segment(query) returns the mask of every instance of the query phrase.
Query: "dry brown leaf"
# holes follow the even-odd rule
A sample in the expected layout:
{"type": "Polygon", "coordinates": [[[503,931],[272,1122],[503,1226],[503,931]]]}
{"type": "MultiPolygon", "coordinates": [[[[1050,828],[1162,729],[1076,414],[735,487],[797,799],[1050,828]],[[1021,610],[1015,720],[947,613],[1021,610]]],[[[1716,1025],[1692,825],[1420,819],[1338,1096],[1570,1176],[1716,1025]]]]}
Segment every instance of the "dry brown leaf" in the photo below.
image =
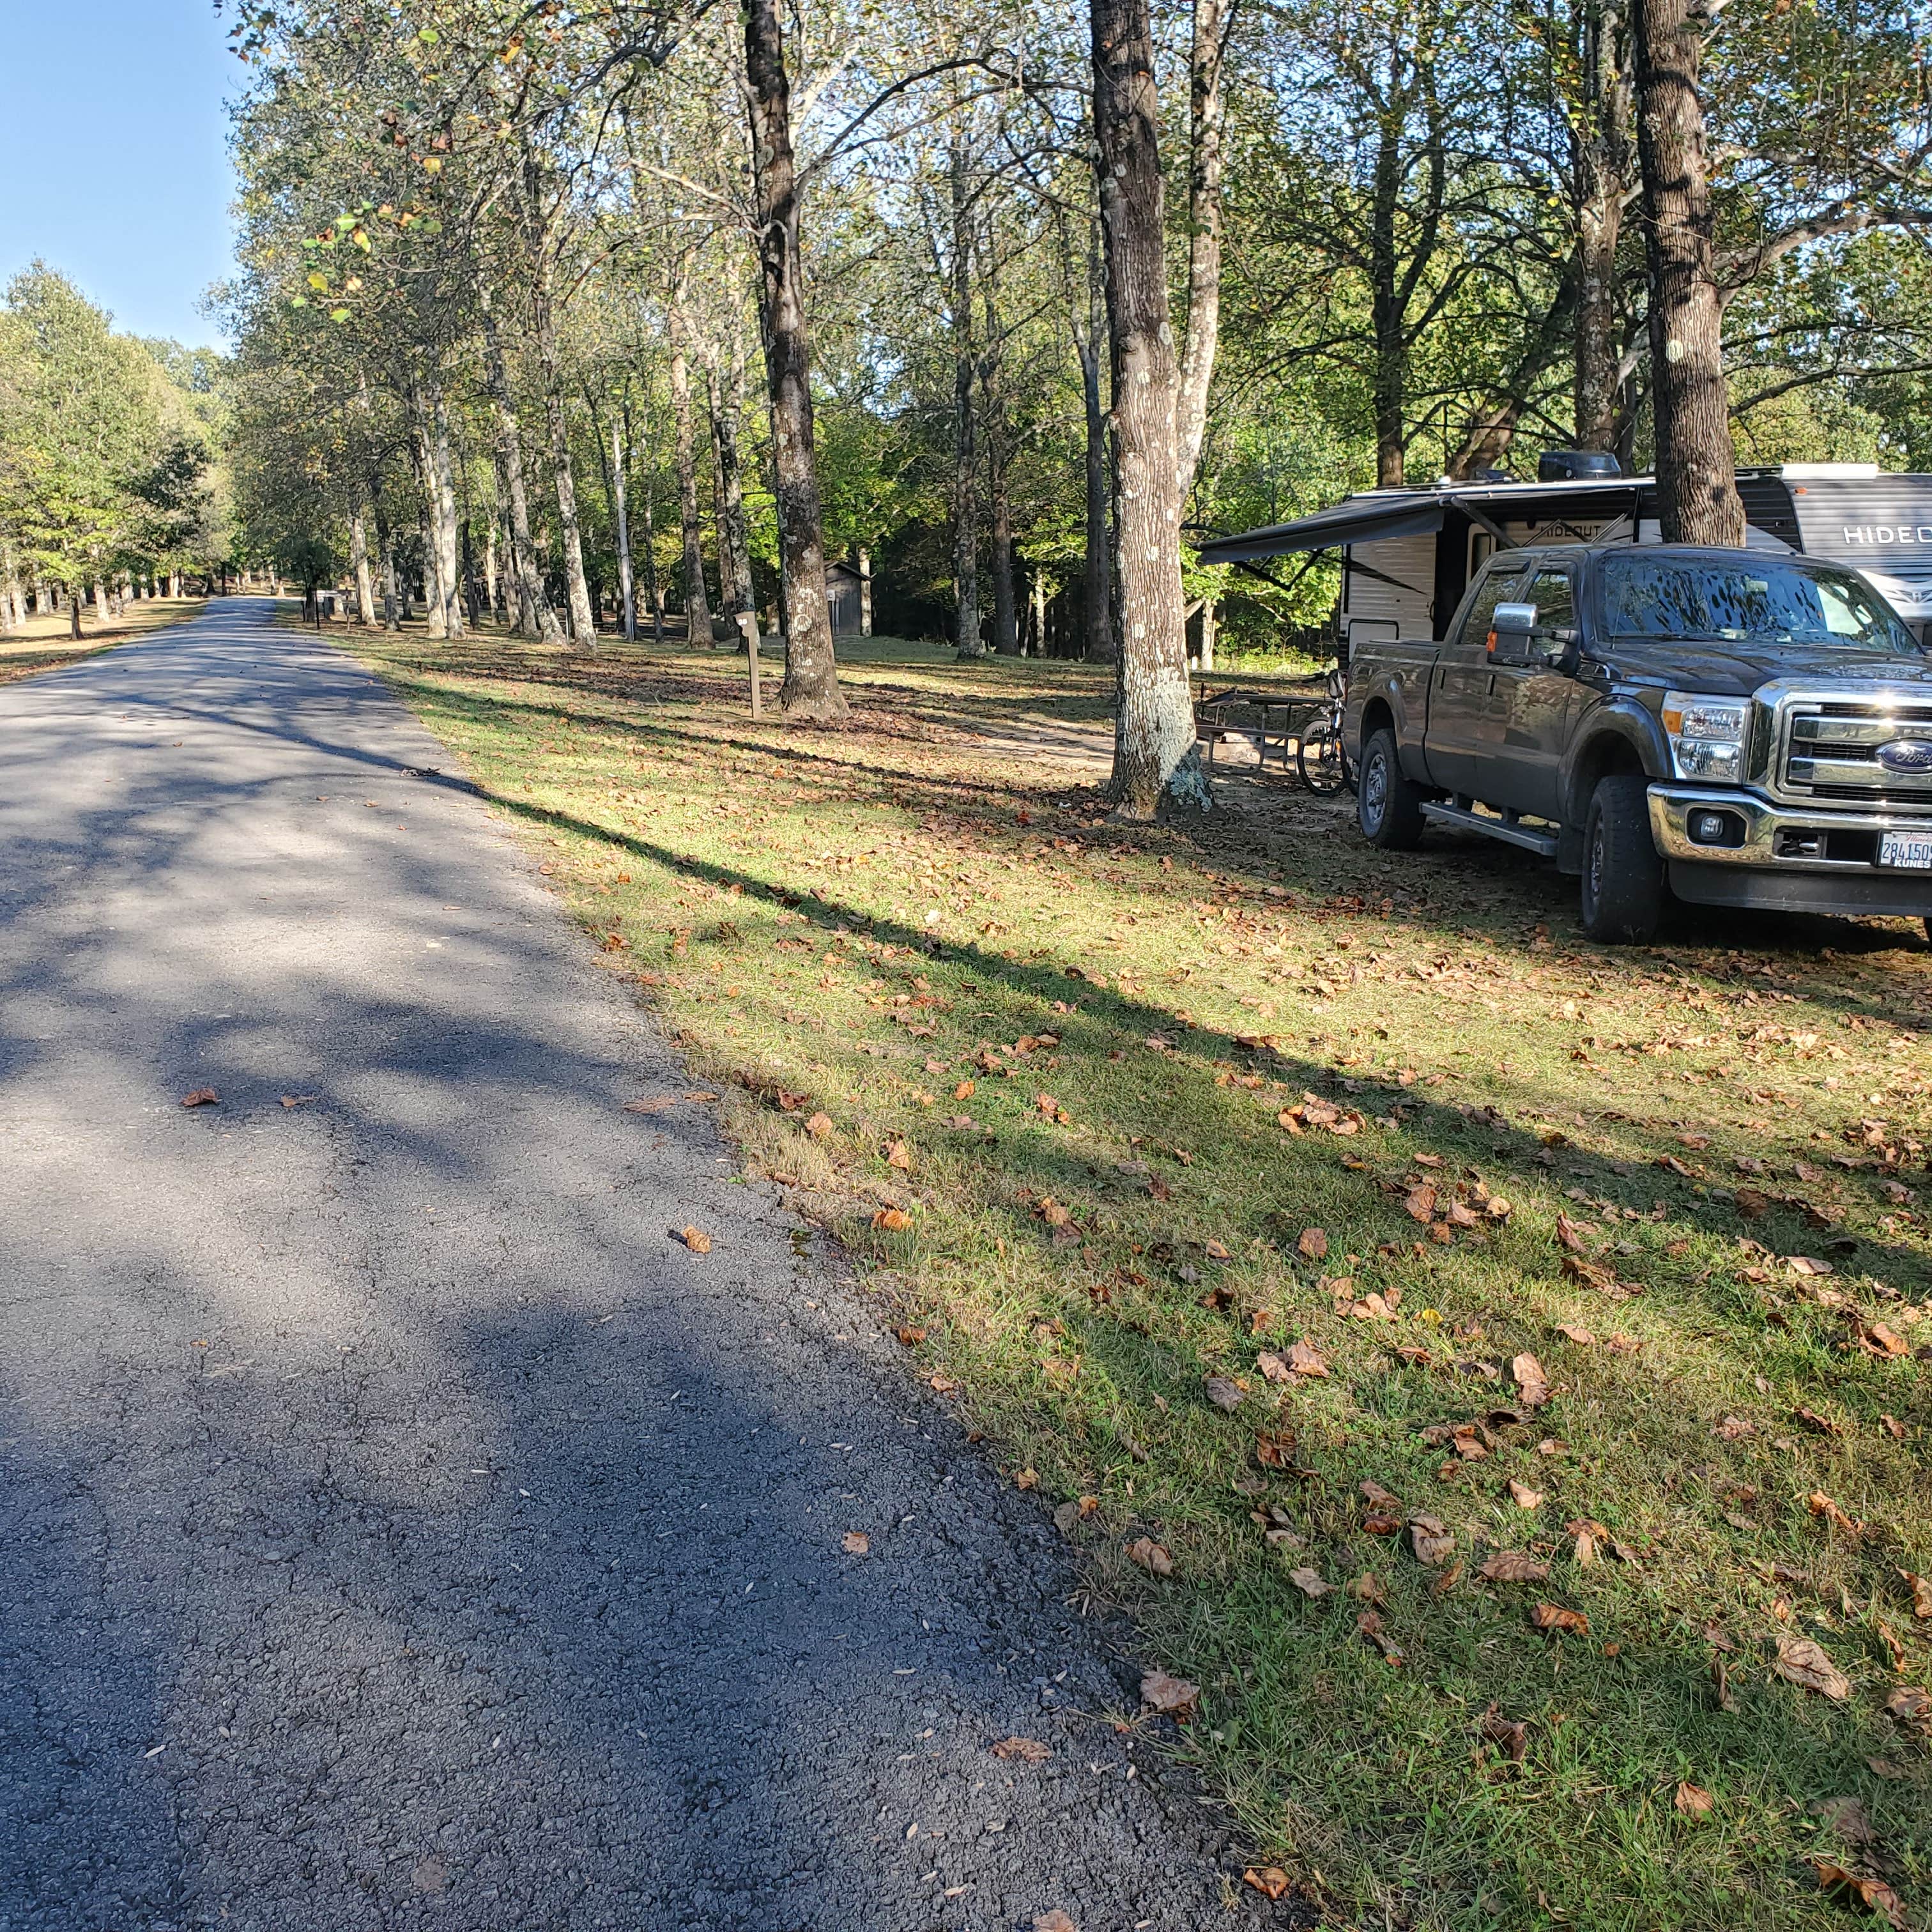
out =
{"type": "Polygon", "coordinates": [[[1700,1820],[1708,1815],[1715,1805],[1716,1800],[1712,1792],[1688,1780],[1683,1780],[1677,1786],[1674,1800],[1675,1808],[1679,1814],[1691,1820],[1700,1820]]]}
{"type": "Polygon", "coordinates": [[[864,1556],[869,1552],[870,1544],[868,1534],[859,1531],[849,1531],[842,1538],[842,1546],[846,1554],[855,1556],[864,1556]]]}
{"type": "Polygon", "coordinates": [[[910,1149],[902,1140],[890,1144],[886,1158],[888,1166],[899,1171],[909,1171],[912,1164],[910,1149]]]}
{"type": "Polygon", "coordinates": [[[1594,1345],[1596,1337],[1587,1328],[1573,1324],[1558,1324],[1555,1332],[1579,1346],[1588,1346],[1594,1345]]]}
{"type": "Polygon", "coordinates": [[[963,1078],[956,1086],[953,1096],[956,1100],[963,1100],[971,1096],[975,1090],[975,1083],[971,1078],[963,1078]]]}
{"type": "Polygon", "coordinates": [[[1932,1618],[1932,1579],[1901,1568],[1898,1573],[1912,1594],[1912,1615],[1917,1618],[1932,1618]]]}
{"type": "Polygon", "coordinates": [[[1884,1707],[1886,1714],[1900,1724],[1918,1726],[1932,1736],[1932,1693],[1916,1686],[1899,1686],[1891,1693],[1884,1707]]]}
{"type": "Polygon", "coordinates": [[[1415,1220],[1425,1224],[1432,1220],[1438,1197],[1434,1186],[1426,1184],[1412,1189],[1404,1200],[1405,1210],[1415,1220]]]}
{"type": "Polygon", "coordinates": [[[1174,1568],[1171,1555],[1163,1546],[1149,1537],[1142,1536],[1126,1545],[1126,1552],[1131,1561],[1153,1574],[1163,1577],[1172,1575],[1174,1568]]]}
{"type": "Polygon", "coordinates": [[[1589,1252],[1580,1226],[1567,1214],[1559,1211],[1557,1220],[1557,1238],[1561,1246],[1573,1253],[1586,1254],[1589,1252]]]}
{"type": "Polygon", "coordinates": [[[1418,1562],[1432,1568],[1442,1563],[1454,1550],[1456,1540],[1454,1534],[1438,1517],[1418,1512],[1411,1515],[1408,1526],[1412,1550],[1418,1562]]]}
{"type": "Polygon", "coordinates": [[[1843,1888],[1867,1909],[1884,1918],[1899,1932],[1904,1932],[1906,1924],[1903,1904],[1897,1892],[1882,1880],[1856,1874],[1828,1861],[1815,1858],[1811,1860],[1818,1874],[1822,1890],[1829,1892],[1843,1888]]]}
{"type": "Polygon", "coordinates": [[[1854,1536],[1860,1534],[1860,1526],[1852,1520],[1830,1496],[1821,1490],[1814,1490],[1807,1497],[1807,1506],[1811,1514],[1829,1521],[1835,1526],[1854,1536]]]}
{"type": "Polygon", "coordinates": [[[679,1232],[679,1238],[690,1252],[700,1256],[711,1252],[712,1244],[710,1238],[705,1232],[694,1226],[688,1226],[679,1232]]]}
{"type": "Polygon", "coordinates": [[[1157,1668],[1144,1674],[1139,1688],[1144,1706],[1184,1722],[1197,1710],[1200,1691],[1198,1685],[1157,1668]]]}
{"type": "Polygon", "coordinates": [[[182,1097],[180,1104],[182,1107],[190,1108],[219,1104],[218,1093],[210,1087],[193,1090],[182,1097]]]}
{"type": "Polygon", "coordinates": [[[1306,1378],[1327,1378],[1330,1372],[1324,1358],[1318,1349],[1304,1339],[1295,1342],[1288,1349],[1286,1359],[1290,1369],[1295,1375],[1306,1378]]]}
{"type": "Polygon", "coordinates": [[[1303,1230],[1298,1238],[1297,1251],[1306,1261],[1318,1262],[1325,1258],[1329,1252],[1329,1243],[1325,1232],[1318,1227],[1310,1227],[1303,1230]]]}
{"type": "Polygon", "coordinates": [[[1244,1882],[1272,1901],[1278,1901],[1287,1893],[1290,1882],[1287,1874],[1279,1868],[1269,1867],[1261,1868],[1248,1868],[1243,1872],[1244,1882]]]}
{"type": "Polygon", "coordinates": [[[1246,1398],[1244,1391],[1236,1380],[1225,1376],[1211,1375],[1204,1378],[1203,1387],[1207,1399],[1216,1407],[1225,1412],[1232,1412],[1239,1408],[1246,1398]]]}
{"type": "Polygon", "coordinates": [[[995,1742],[991,1748],[993,1755],[1007,1761],[1034,1764],[1044,1763],[1053,1756],[1052,1748],[1042,1742],[1016,1734],[995,1742]]]}
{"type": "Polygon", "coordinates": [[[1376,1609],[1365,1609],[1357,1615],[1356,1623],[1358,1633],[1380,1652],[1385,1661],[1398,1667],[1404,1663],[1406,1657],[1401,1648],[1386,1634],[1382,1618],[1376,1609]]]}
{"type": "Polygon", "coordinates": [[[1056,1908],[1036,1917],[1033,1922],[1033,1932],[1078,1932],[1077,1924],[1064,1910],[1056,1908]]]}
{"type": "Polygon", "coordinates": [[[1257,1356],[1256,1366],[1258,1371],[1270,1382],[1285,1383],[1292,1380],[1292,1371],[1282,1356],[1272,1352],[1262,1352],[1257,1356]]]}
{"type": "Polygon", "coordinates": [[[1883,1322],[1874,1322],[1863,1331],[1862,1342],[1868,1352],[1882,1358],[1898,1358],[1910,1354],[1910,1346],[1883,1322]]]}
{"type": "Polygon", "coordinates": [[[1018,1471],[1014,1476],[1015,1487],[1023,1491],[1032,1490],[1037,1487],[1038,1478],[1036,1472],[1030,1466],[1018,1471]]]}
{"type": "Polygon", "coordinates": [[[1511,1366],[1512,1376],[1518,1386],[1521,1402],[1526,1408],[1533,1408],[1546,1404],[1551,1395],[1546,1377],[1537,1357],[1526,1352],[1514,1357],[1511,1366]]]}
{"type": "Polygon", "coordinates": [[[806,1123],[806,1130],[813,1138],[824,1139],[834,1131],[834,1124],[830,1118],[821,1111],[811,1115],[806,1123]]]}
{"type": "Polygon", "coordinates": [[[1561,1606],[1545,1603],[1536,1605],[1531,1612],[1531,1622],[1535,1628],[1546,1632],[1567,1632],[1586,1635],[1590,1627],[1586,1614],[1561,1606]]]}
{"type": "Polygon", "coordinates": [[[1713,1432],[1720,1440],[1734,1441],[1756,1433],[1755,1425],[1748,1419],[1732,1414],[1725,1414],[1716,1425],[1713,1432]]]}
{"type": "Polygon", "coordinates": [[[1380,1578],[1372,1572],[1366,1571],[1360,1575],[1352,1580],[1344,1586],[1347,1594],[1358,1601],[1378,1606],[1385,1606],[1388,1600],[1385,1588],[1380,1578]]]}
{"type": "Polygon", "coordinates": [[[1534,1490],[1516,1479],[1511,1478],[1508,1484],[1509,1493],[1520,1508],[1527,1511],[1539,1508],[1544,1498],[1542,1492],[1534,1490]]]}
{"type": "Polygon", "coordinates": [[[1498,1550],[1486,1558],[1479,1568],[1479,1575],[1489,1580],[1510,1582],[1534,1582],[1547,1580],[1550,1564],[1526,1553],[1498,1550]]]}
{"type": "Polygon", "coordinates": [[[910,1216],[903,1210],[895,1208],[888,1208],[876,1211],[872,1219],[872,1225],[874,1228],[888,1232],[902,1232],[911,1226],[910,1216]]]}
{"type": "Polygon", "coordinates": [[[1770,1667],[1776,1674],[1798,1686],[1814,1690],[1834,1701],[1843,1701],[1851,1694],[1851,1681],[1835,1666],[1820,1646],[1809,1639],[1782,1635],[1778,1640],[1777,1654],[1770,1667]]]}
{"type": "Polygon", "coordinates": [[[286,1110],[318,1102],[320,1097],[320,1094],[309,1094],[298,1095],[285,1094],[280,1096],[281,1106],[286,1110]]]}
{"type": "Polygon", "coordinates": [[[902,1324],[896,1330],[897,1338],[902,1344],[908,1347],[914,1347],[926,1339],[927,1330],[925,1327],[902,1324]]]}
{"type": "Polygon", "coordinates": [[[1204,1250],[1210,1258],[1222,1261],[1227,1261],[1232,1258],[1232,1252],[1227,1246],[1216,1238],[1209,1238],[1203,1243],[1204,1250]]]}
{"type": "Polygon", "coordinates": [[[1289,1581],[1308,1598],[1317,1600],[1328,1594],[1334,1593],[1335,1587],[1322,1579],[1318,1571],[1310,1567],[1303,1566],[1289,1572],[1289,1581]]]}

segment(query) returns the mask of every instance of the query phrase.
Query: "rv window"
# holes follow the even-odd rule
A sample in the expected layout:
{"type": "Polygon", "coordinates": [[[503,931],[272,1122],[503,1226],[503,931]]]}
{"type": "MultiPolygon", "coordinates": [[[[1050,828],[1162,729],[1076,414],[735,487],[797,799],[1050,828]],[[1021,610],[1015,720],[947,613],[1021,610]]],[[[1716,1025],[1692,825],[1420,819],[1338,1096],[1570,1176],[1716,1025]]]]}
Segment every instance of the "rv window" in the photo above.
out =
{"type": "Polygon", "coordinates": [[[1506,566],[1492,569],[1476,587],[1457,640],[1463,647],[1484,650],[1496,604],[1499,602],[1511,600],[1521,586],[1523,578],[1520,566],[1506,566]]]}
{"type": "Polygon", "coordinates": [[[1863,580],[1849,572],[1756,557],[1746,564],[1639,554],[1608,556],[1600,567],[1603,628],[1607,634],[1715,642],[1806,644],[1918,656],[1919,648],[1888,606],[1863,580]]]}

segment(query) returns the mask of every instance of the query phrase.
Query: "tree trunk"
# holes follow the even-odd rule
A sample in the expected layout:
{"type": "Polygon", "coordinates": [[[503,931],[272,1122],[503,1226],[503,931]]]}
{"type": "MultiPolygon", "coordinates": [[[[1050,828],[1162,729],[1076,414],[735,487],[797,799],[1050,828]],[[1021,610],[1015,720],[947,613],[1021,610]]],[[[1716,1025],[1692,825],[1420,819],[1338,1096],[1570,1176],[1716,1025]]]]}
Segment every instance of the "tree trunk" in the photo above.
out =
{"type": "Polygon", "coordinates": [[[426,492],[419,511],[419,538],[422,550],[422,582],[427,633],[432,638],[447,636],[446,600],[439,570],[438,552],[433,525],[433,512],[429,496],[426,492]]]}
{"type": "MultiPolygon", "coordinates": [[[[644,542],[643,554],[646,594],[651,611],[654,644],[662,644],[664,609],[655,554],[655,465],[646,466],[644,477],[644,542]]],[[[647,412],[645,425],[645,447],[650,448],[650,420],[647,412]]],[[[628,440],[628,410],[626,429],[628,440]]]]}
{"type": "Polygon", "coordinates": [[[452,638],[462,635],[465,628],[459,523],[454,488],[449,424],[444,393],[439,379],[430,382],[428,394],[430,438],[426,454],[430,469],[432,524],[436,544],[436,575],[439,590],[444,602],[442,634],[452,638]]]}
{"type": "Polygon", "coordinates": [[[822,519],[815,464],[813,415],[809,386],[810,343],[799,248],[799,207],[782,29],[775,0],[742,0],[763,321],[772,420],[774,480],[785,610],[786,668],[780,704],[787,716],[812,722],[843,722],[848,712],[838,682],[826,587],[822,519]]]}
{"type": "Polygon", "coordinates": [[[490,286],[484,281],[478,290],[483,325],[486,378],[494,404],[496,423],[496,458],[507,496],[512,538],[510,563],[514,579],[518,634],[526,638],[555,641],[561,628],[545,598],[531,531],[520,434],[490,286]]]}
{"type": "Polygon", "coordinates": [[[1148,818],[1163,801],[1204,806],[1211,802],[1198,755],[1187,668],[1179,550],[1175,361],[1165,268],[1162,184],[1157,143],[1159,111],[1148,0],[1090,0],[1094,118],[1105,234],[1117,478],[1115,495],[1121,634],[1118,674],[1114,796],[1124,816],[1148,818]]]}
{"type": "Polygon", "coordinates": [[[504,616],[499,549],[500,516],[493,511],[486,526],[484,555],[484,577],[488,608],[492,621],[501,622],[504,616]]]}
{"type": "Polygon", "coordinates": [[[950,147],[949,174],[951,202],[951,332],[955,365],[954,434],[956,459],[953,499],[957,652],[961,658],[972,658],[986,655],[980,630],[978,573],[977,462],[974,407],[974,362],[971,275],[973,248],[964,140],[956,126],[950,147]]]}
{"type": "Polygon", "coordinates": [[[1399,130],[1384,124],[1378,146],[1372,191],[1370,230],[1371,316],[1373,362],[1370,386],[1378,487],[1401,487],[1406,482],[1406,335],[1403,300],[1398,284],[1396,221],[1402,179],[1399,130]]]}
{"type": "Polygon", "coordinates": [[[1179,486],[1184,503],[1198,474],[1218,340],[1222,227],[1223,107],[1221,73],[1226,23],[1222,0],[1194,0],[1190,58],[1190,151],[1189,212],[1189,267],[1186,332],[1177,406],[1177,428],[1180,463],[1179,486]]]}
{"type": "Polygon", "coordinates": [[[1624,199],[1633,166],[1629,36],[1618,0],[1592,0],[1583,17],[1581,50],[1582,100],[1572,140],[1578,230],[1575,254],[1574,377],[1575,442],[1580,448],[1608,452],[1616,446],[1621,385],[1618,380],[1620,308],[1616,264],[1624,199]]]}
{"type": "Polygon", "coordinates": [[[93,588],[97,620],[104,629],[112,623],[108,594],[108,587],[104,578],[96,578],[93,588]]]}
{"type": "Polygon", "coordinates": [[[856,565],[860,577],[860,635],[867,636],[873,634],[872,576],[871,555],[868,550],[861,546],[856,553],[856,565]]]}
{"type": "Polygon", "coordinates": [[[1634,14],[1639,154],[1643,188],[1645,237],[1650,283],[1648,313],[1659,518],[1664,542],[1742,546],[1747,527],[1736,484],[1727,389],[1721,362],[1721,304],[1712,272],[1712,226],[1705,150],[1705,120],[1699,89],[1702,35],[1687,0],[1636,0],[1634,14]]]}
{"type": "Polygon", "coordinates": [[[670,348],[670,383],[674,416],[674,448],[682,535],[684,603],[688,641],[710,646],[713,643],[706,586],[704,575],[693,419],[687,356],[688,326],[684,311],[685,269],[682,264],[669,310],[670,348]]]}
{"type": "Polygon", "coordinates": [[[81,588],[77,584],[71,590],[69,596],[70,638],[77,641],[82,638],[81,608],[82,597],[81,588]]]}
{"type": "Polygon", "coordinates": [[[742,341],[735,349],[732,380],[728,382],[713,359],[706,364],[716,473],[717,522],[719,537],[721,604],[734,620],[756,610],[749,554],[749,534],[744,501],[740,436],[743,375],[742,341]]]}
{"type": "Polygon", "coordinates": [[[981,365],[981,386],[986,428],[989,562],[993,597],[993,648],[997,653],[1016,656],[1019,647],[1016,602],[1012,510],[1006,471],[1011,447],[1004,383],[1003,339],[1000,324],[997,275],[990,262],[982,285],[986,344],[981,365]]]}
{"type": "Polygon", "coordinates": [[[567,605],[572,638],[579,649],[594,653],[597,638],[584,566],[563,389],[560,375],[553,298],[548,226],[543,206],[544,187],[535,158],[525,153],[524,218],[530,260],[532,315],[548,431],[558,508],[567,605]]]}
{"type": "Polygon", "coordinates": [[[614,415],[611,434],[611,475],[623,634],[627,642],[634,642],[637,636],[636,609],[629,532],[626,470],[628,455],[622,417],[614,415]]]}
{"type": "Polygon", "coordinates": [[[364,628],[374,628],[375,622],[374,590],[368,549],[366,525],[363,511],[359,502],[351,512],[350,524],[351,562],[357,597],[358,622],[364,628]]]}
{"type": "Polygon", "coordinates": [[[1116,655],[1112,614],[1106,422],[1101,391],[1100,343],[1106,327],[1101,309],[1102,286],[1096,235],[1091,238],[1088,312],[1084,316],[1076,306],[1072,316],[1072,332],[1081,369],[1085,427],[1084,464],[1085,503],[1083,591],[1086,657],[1096,662],[1114,662],[1116,655]]]}

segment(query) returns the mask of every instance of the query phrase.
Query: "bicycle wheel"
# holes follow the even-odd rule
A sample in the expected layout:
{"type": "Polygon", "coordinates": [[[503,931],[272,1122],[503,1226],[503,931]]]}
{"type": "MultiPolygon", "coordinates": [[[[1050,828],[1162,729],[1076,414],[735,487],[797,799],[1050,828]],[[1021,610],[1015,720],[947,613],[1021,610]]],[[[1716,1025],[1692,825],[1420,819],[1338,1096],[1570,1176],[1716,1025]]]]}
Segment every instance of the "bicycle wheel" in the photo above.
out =
{"type": "Polygon", "coordinates": [[[1340,793],[1348,780],[1340,727],[1332,720],[1325,719],[1309,728],[1298,743],[1298,769],[1303,783],[1310,792],[1319,796],[1332,796],[1340,793]]]}

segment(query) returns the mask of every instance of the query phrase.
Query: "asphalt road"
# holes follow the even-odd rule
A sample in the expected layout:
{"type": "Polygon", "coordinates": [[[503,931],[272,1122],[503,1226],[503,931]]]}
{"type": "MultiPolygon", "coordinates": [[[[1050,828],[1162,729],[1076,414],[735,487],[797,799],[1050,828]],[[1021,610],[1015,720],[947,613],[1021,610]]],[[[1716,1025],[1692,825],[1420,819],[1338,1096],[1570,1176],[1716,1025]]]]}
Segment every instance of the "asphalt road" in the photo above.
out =
{"type": "Polygon", "coordinates": [[[768,1188],[742,1180],[704,1105],[640,1117],[622,1103],[687,1088],[674,1052],[562,917],[527,856],[466,790],[424,772],[454,761],[351,660],[232,599],[190,625],[0,692],[0,1928],[8,1932],[316,1932],[696,1928],[820,1932],[1024,1928],[1058,1908],[1084,1932],[1226,1925],[1228,1856],[1211,1812],[1101,1714],[1132,1707],[1133,1663],[1070,1610],[1066,1552],[1037,1504],[1002,1487],[768,1188]],[[1012,1734],[1052,1747],[1037,1767],[991,1751],[1012,1734]],[[694,1222],[716,1245],[694,1256],[668,1231],[694,1222]]]}

